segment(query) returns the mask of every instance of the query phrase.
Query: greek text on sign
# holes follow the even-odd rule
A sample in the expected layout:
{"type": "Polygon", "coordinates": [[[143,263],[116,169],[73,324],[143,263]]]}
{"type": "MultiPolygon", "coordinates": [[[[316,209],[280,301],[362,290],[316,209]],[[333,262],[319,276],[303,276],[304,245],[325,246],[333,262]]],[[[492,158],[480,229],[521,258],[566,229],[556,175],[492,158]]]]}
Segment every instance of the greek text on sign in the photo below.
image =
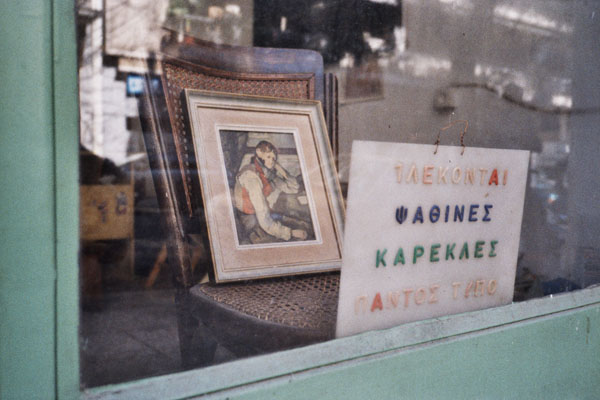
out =
{"type": "Polygon", "coordinates": [[[353,143],[337,324],[337,336],[341,337],[369,330],[391,327],[402,323],[506,304],[512,302],[529,155],[529,151],[467,148],[461,156],[462,147],[440,146],[434,155],[434,145],[424,145],[357,141],[353,143]]]}

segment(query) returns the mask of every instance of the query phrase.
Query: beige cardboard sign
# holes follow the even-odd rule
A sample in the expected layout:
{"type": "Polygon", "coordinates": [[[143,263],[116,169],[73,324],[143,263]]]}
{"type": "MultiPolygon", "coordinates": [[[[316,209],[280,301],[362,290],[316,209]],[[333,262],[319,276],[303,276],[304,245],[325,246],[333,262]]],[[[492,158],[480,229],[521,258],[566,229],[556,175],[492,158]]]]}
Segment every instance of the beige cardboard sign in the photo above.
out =
{"type": "Polygon", "coordinates": [[[435,146],[427,145],[354,141],[352,151],[336,336],[341,337],[369,330],[392,327],[403,323],[510,303],[513,295],[529,155],[529,151],[474,148],[467,147],[461,156],[462,147],[440,146],[434,155],[435,146]]]}

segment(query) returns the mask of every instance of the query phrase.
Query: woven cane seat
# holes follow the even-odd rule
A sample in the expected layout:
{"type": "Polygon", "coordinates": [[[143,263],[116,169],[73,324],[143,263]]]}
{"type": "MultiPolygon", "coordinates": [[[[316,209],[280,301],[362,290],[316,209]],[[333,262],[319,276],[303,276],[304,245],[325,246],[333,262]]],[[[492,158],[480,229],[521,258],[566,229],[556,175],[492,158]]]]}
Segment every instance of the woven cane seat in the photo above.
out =
{"type": "Polygon", "coordinates": [[[192,295],[200,297],[213,302],[236,312],[255,318],[257,323],[271,323],[294,329],[302,329],[311,332],[325,340],[334,336],[339,288],[339,273],[305,276],[280,278],[242,283],[221,284],[217,285],[209,283],[195,286],[191,291],[192,295]]]}

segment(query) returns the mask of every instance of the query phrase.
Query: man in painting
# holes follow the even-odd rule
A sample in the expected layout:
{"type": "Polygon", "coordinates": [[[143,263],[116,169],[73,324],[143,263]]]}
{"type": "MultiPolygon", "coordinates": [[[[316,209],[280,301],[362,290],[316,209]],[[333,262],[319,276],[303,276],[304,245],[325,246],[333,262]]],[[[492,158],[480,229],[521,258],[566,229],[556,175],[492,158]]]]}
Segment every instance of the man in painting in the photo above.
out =
{"type": "Polygon", "coordinates": [[[255,149],[255,153],[248,164],[241,168],[236,177],[234,189],[234,204],[238,214],[238,221],[242,224],[240,242],[248,242],[253,244],[295,240],[306,240],[314,235],[311,231],[310,216],[307,207],[300,206],[296,198],[300,190],[300,185],[295,177],[291,176],[277,161],[278,153],[274,145],[264,140],[258,143],[255,149]]]}

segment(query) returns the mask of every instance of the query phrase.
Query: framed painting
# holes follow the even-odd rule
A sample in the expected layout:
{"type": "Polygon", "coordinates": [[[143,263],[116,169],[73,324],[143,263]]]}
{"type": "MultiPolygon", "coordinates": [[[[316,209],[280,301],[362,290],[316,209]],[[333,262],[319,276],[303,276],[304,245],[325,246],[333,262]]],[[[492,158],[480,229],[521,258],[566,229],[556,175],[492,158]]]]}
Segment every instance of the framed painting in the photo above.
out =
{"type": "Polygon", "coordinates": [[[186,89],[186,97],[194,151],[197,163],[209,235],[216,282],[252,279],[338,270],[341,264],[344,205],[320,103],[307,100],[288,100],[186,89]]]}

